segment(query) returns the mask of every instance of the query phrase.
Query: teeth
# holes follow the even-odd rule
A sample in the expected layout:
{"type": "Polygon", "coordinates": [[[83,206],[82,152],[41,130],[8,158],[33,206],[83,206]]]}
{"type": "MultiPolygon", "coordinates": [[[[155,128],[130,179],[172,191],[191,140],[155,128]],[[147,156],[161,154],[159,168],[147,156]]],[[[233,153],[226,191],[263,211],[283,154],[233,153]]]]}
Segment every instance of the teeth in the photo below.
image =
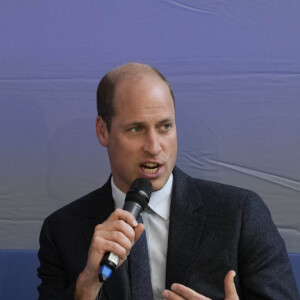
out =
{"type": "Polygon", "coordinates": [[[154,163],[146,163],[142,166],[145,173],[149,173],[152,174],[157,172],[158,170],[158,165],[154,163]]]}
{"type": "Polygon", "coordinates": [[[152,174],[157,172],[158,168],[148,169],[150,168],[145,168],[143,167],[144,172],[147,173],[151,173],[152,174]]]}
{"type": "Polygon", "coordinates": [[[153,163],[148,163],[144,164],[144,166],[152,168],[155,167],[157,167],[157,164],[153,163]]]}

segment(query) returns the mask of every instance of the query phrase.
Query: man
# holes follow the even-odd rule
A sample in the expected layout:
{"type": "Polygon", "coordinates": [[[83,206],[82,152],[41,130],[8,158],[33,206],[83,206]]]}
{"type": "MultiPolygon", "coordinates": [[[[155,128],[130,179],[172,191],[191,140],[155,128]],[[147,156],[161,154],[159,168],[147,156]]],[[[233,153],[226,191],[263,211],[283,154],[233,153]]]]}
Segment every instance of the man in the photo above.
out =
{"type": "Polygon", "coordinates": [[[256,194],[242,189],[191,178],[175,167],[177,152],[177,141],[174,98],[170,85],[160,73],[150,66],[130,63],[109,71],[99,83],[97,94],[98,117],[96,123],[97,136],[102,146],[106,147],[109,157],[112,176],[103,187],[57,211],[45,220],[41,233],[39,256],[40,260],[39,277],[43,280],[39,288],[40,299],[131,299],[130,280],[127,261],[133,244],[140,238],[145,226],[148,246],[153,295],[154,299],[180,300],[185,299],[224,299],[228,300],[247,299],[299,299],[284,243],[277,232],[266,207],[256,194]],[[143,213],[144,224],[139,224],[130,213],[122,210],[125,194],[134,180],[140,176],[150,180],[154,189],[149,205],[143,213]],[[99,282],[98,275],[101,259],[106,252],[113,252],[121,258],[118,268],[104,284],[99,282]]]}

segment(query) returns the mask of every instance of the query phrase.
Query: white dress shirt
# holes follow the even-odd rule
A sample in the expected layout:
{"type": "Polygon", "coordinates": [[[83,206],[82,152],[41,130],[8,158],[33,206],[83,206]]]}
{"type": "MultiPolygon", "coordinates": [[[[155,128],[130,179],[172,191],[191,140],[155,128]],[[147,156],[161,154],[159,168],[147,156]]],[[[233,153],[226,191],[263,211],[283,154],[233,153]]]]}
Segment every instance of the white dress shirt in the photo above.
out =
{"type": "MultiPolygon", "coordinates": [[[[172,173],[165,185],[161,190],[152,193],[150,200],[148,205],[142,214],[144,224],[146,233],[149,257],[151,277],[152,287],[154,300],[161,300],[162,298],[161,294],[165,287],[166,266],[166,262],[168,238],[170,207],[173,180],[173,176],[172,173]]],[[[126,194],[119,190],[111,178],[112,194],[115,204],[115,208],[122,208],[125,200],[126,194]]]]}

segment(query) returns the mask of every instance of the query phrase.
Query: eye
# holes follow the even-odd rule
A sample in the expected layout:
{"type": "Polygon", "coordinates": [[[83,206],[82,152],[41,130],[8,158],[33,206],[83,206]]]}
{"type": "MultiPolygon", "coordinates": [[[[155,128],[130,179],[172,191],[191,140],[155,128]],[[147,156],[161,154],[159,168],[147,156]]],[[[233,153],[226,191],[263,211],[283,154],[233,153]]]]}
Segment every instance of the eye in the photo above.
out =
{"type": "Polygon", "coordinates": [[[168,123],[162,125],[162,129],[165,131],[167,131],[171,128],[172,124],[168,123]]]}
{"type": "Polygon", "coordinates": [[[136,126],[132,128],[130,128],[130,132],[135,133],[137,133],[141,131],[142,130],[141,127],[137,126],[136,126]]]}

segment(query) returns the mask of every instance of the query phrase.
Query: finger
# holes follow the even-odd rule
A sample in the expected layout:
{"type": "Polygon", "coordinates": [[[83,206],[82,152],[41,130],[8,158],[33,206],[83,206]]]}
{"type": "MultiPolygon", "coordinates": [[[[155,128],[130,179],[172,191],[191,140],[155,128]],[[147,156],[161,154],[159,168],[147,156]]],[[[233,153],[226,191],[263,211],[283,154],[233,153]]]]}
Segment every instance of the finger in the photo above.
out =
{"type": "Polygon", "coordinates": [[[139,224],[138,223],[134,216],[129,212],[121,209],[116,209],[109,217],[104,223],[113,222],[111,221],[118,220],[122,220],[124,221],[132,227],[134,228],[135,227],[139,224]]]}
{"type": "Polygon", "coordinates": [[[99,243],[98,245],[97,241],[94,243],[93,244],[91,248],[96,252],[96,256],[98,253],[100,261],[102,259],[101,255],[103,256],[105,253],[110,252],[111,252],[118,256],[120,259],[125,260],[127,256],[127,249],[123,247],[119,244],[116,242],[111,241],[99,238],[99,239],[96,236],[96,241],[98,239],[99,243]]]}
{"type": "Polygon", "coordinates": [[[235,271],[232,270],[227,273],[227,274],[224,281],[225,292],[225,296],[226,296],[225,300],[237,300],[239,299],[237,294],[234,282],[234,278],[236,274],[235,271]]]}
{"type": "Polygon", "coordinates": [[[135,233],[135,237],[134,242],[135,242],[139,239],[145,228],[144,229],[144,224],[140,223],[139,223],[137,227],[134,228],[135,233]]]}
{"type": "Polygon", "coordinates": [[[163,292],[163,296],[165,299],[172,300],[180,300],[184,299],[193,300],[211,300],[203,295],[199,294],[193,290],[183,285],[179,284],[173,284],[171,287],[171,291],[166,290],[163,292]]]}
{"type": "Polygon", "coordinates": [[[164,290],[162,294],[162,296],[163,300],[184,300],[184,298],[170,290],[164,290]]]}
{"type": "Polygon", "coordinates": [[[122,237],[122,235],[118,236],[117,234],[113,235],[113,233],[115,233],[119,232],[126,236],[130,241],[132,245],[135,239],[135,232],[133,227],[132,227],[124,221],[122,220],[115,220],[108,223],[105,223],[97,225],[95,229],[94,235],[100,236],[104,237],[105,233],[108,233],[108,236],[106,236],[107,239],[112,240],[117,240],[122,237]],[[111,236],[109,236],[110,233],[111,236]]]}
{"type": "MultiPolygon", "coordinates": [[[[114,251],[111,249],[107,249],[113,247],[114,247],[114,243],[115,243],[125,250],[128,256],[128,254],[133,244],[134,238],[134,230],[132,235],[131,233],[131,237],[126,236],[123,232],[119,231],[105,231],[103,232],[95,233],[95,239],[97,244],[101,245],[102,244],[104,248],[105,246],[105,251],[114,251]],[[108,243],[111,242],[113,243],[108,243]]],[[[113,252],[117,255],[118,253],[113,252]]]]}

